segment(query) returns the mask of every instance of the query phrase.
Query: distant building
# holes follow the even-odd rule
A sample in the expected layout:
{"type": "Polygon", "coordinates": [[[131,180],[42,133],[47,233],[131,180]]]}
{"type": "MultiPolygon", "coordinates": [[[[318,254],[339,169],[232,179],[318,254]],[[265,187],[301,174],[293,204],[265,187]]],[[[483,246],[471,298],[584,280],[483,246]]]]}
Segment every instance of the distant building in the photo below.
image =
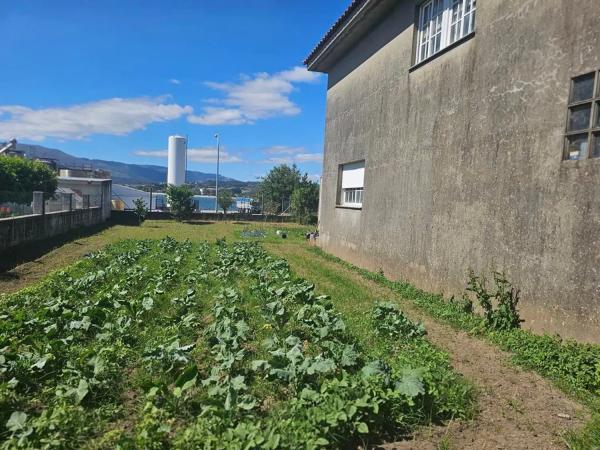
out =
{"type": "Polygon", "coordinates": [[[166,196],[164,193],[156,192],[151,193],[120,184],[114,184],[112,188],[112,207],[116,210],[131,210],[135,209],[134,200],[138,199],[142,199],[147,207],[153,211],[167,210],[166,196]]]}
{"type": "Polygon", "coordinates": [[[57,194],[72,194],[72,209],[84,209],[87,207],[101,207],[103,220],[110,218],[111,211],[112,179],[73,177],[58,176],[58,185],[57,194]]]}
{"type": "Polygon", "coordinates": [[[503,270],[522,293],[520,309],[528,327],[585,340],[600,341],[600,1],[594,0],[438,0],[354,0],[304,62],[309,70],[328,74],[326,132],[320,210],[320,245],[329,252],[372,270],[382,268],[389,277],[409,280],[424,289],[456,294],[464,291],[467,269],[489,273],[492,268],[503,270]]]}

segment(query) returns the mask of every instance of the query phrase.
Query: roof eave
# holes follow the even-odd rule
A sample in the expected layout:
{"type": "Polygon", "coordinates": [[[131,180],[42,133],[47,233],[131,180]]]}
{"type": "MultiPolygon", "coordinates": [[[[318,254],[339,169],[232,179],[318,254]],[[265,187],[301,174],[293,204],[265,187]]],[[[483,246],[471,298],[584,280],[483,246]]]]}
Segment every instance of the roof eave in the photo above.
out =
{"type": "Polygon", "coordinates": [[[305,59],[304,63],[309,71],[326,72],[329,66],[328,62],[328,58],[341,41],[350,34],[354,26],[372,5],[377,3],[381,0],[365,0],[361,3],[357,3],[354,10],[343,21],[338,21],[319,43],[309,56],[305,59]]]}
{"type": "Polygon", "coordinates": [[[304,63],[309,71],[327,73],[335,64],[341,58],[364,36],[370,32],[386,15],[386,14],[402,0],[364,0],[352,4],[352,10],[345,13],[346,17],[339,19],[306,59],[304,63]]]}

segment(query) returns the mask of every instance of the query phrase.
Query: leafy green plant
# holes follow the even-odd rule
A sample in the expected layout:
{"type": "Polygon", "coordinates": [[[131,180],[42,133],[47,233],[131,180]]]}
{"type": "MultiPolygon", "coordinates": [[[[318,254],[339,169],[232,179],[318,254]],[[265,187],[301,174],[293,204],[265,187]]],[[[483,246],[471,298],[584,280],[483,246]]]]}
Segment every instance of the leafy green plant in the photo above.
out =
{"type": "Polygon", "coordinates": [[[476,276],[473,271],[469,271],[469,278],[467,286],[467,291],[474,293],[480,305],[484,311],[485,325],[489,330],[500,331],[519,328],[522,321],[520,318],[517,307],[519,301],[520,291],[512,286],[504,273],[498,272],[494,272],[493,276],[494,284],[493,291],[488,288],[485,276],[476,276]]]}
{"type": "Polygon", "coordinates": [[[425,328],[422,324],[412,322],[395,304],[382,302],[376,304],[372,310],[371,316],[374,328],[378,334],[393,338],[397,338],[401,337],[411,339],[409,338],[421,337],[426,334],[425,328]]]}
{"type": "Polygon", "coordinates": [[[93,254],[28,291],[3,297],[0,330],[0,448],[195,448],[347,448],[399,437],[419,424],[469,415],[470,386],[452,372],[446,356],[422,339],[410,339],[400,348],[383,337],[379,343],[390,346],[389,356],[365,350],[329,297],[317,294],[314,285],[294,275],[286,261],[271,257],[256,243],[191,244],[167,237],[158,241],[124,241],[93,254]],[[134,426],[122,427],[124,420],[134,426]]]}
{"type": "Polygon", "coordinates": [[[133,201],[134,207],[134,213],[136,216],[138,220],[138,224],[140,224],[145,221],[149,211],[147,206],[145,202],[142,198],[138,198],[133,201]]]}

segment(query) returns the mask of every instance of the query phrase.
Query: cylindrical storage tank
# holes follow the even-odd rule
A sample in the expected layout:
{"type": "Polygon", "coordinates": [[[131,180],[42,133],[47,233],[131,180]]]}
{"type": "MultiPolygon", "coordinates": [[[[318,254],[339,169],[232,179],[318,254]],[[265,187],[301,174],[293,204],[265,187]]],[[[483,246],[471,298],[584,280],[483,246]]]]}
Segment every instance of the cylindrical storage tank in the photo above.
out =
{"type": "Polygon", "coordinates": [[[168,141],[168,165],[167,184],[172,185],[179,186],[185,183],[186,171],[187,143],[185,137],[179,136],[169,136],[168,141]]]}

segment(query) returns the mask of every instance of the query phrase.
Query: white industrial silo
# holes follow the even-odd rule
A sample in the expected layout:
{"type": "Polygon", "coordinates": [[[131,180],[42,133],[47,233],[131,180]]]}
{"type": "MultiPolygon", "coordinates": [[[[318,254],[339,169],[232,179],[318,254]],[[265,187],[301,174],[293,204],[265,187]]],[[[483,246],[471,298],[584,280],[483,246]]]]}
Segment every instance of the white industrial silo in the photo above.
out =
{"type": "Polygon", "coordinates": [[[187,141],[185,137],[176,135],[174,136],[169,136],[168,143],[168,168],[167,183],[171,185],[179,186],[185,183],[187,159],[187,141]]]}

